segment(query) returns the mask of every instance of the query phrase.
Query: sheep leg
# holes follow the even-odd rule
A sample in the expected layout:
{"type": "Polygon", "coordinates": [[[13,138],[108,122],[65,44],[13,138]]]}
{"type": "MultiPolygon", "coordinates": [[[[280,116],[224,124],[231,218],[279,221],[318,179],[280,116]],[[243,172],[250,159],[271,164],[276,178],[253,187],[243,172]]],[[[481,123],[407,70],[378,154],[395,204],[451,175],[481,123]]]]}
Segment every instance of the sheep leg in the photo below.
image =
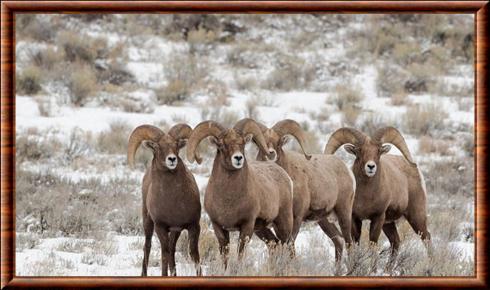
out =
{"type": "Polygon", "coordinates": [[[415,214],[411,216],[406,216],[406,218],[409,223],[415,232],[420,236],[426,247],[428,255],[431,256],[433,251],[431,240],[431,236],[427,228],[427,219],[425,214],[423,215],[419,215],[415,214]]]}
{"type": "Polygon", "coordinates": [[[255,223],[255,219],[251,219],[253,220],[248,221],[241,225],[240,229],[239,242],[238,251],[238,255],[239,259],[242,259],[244,254],[245,246],[250,240],[253,234],[254,230],[255,223]]]}
{"type": "Polygon", "coordinates": [[[385,222],[385,215],[383,212],[383,214],[376,216],[372,217],[370,227],[369,238],[372,245],[377,244],[383,226],[385,222]]]}
{"type": "Polygon", "coordinates": [[[229,246],[230,239],[229,238],[229,231],[228,231],[224,229],[218,224],[214,222],[212,222],[213,229],[218,240],[219,246],[219,250],[222,257],[223,258],[224,268],[226,270],[228,262],[229,246]]]}
{"type": "Polygon", "coordinates": [[[144,251],[144,256],[142,266],[142,276],[147,276],[147,271],[149,259],[149,257],[151,249],[151,245],[154,228],[154,224],[150,217],[148,215],[144,215],[144,219],[143,223],[145,236],[144,251]]]}
{"type": "Polygon", "coordinates": [[[161,225],[156,224],[155,230],[160,241],[161,247],[161,260],[162,276],[167,276],[168,274],[168,263],[170,254],[169,251],[169,240],[168,229],[161,225]]]}
{"type": "Polygon", "coordinates": [[[327,236],[331,239],[334,244],[335,248],[335,261],[340,263],[341,259],[343,250],[343,244],[342,235],[334,223],[332,223],[328,222],[327,218],[322,218],[318,223],[320,227],[327,236]]]}
{"type": "Polygon", "coordinates": [[[352,210],[347,207],[336,207],[335,212],[338,218],[338,220],[347,249],[348,247],[349,249],[352,243],[351,231],[352,225],[352,210]]]}
{"type": "Polygon", "coordinates": [[[351,231],[352,237],[355,243],[358,244],[359,244],[361,236],[362,226],[362,220],[359,219],[353,216],[352,221],[351,231]]]}
{"type": "Polygon", "coordinates": [[[170,236],[169,243],[169,268],[170,276],[177,276],[176,270],[175,257],[176,245],[181,233],[181,231],[171,231],[169,235],[170,236]]]}
{"type": "Polygon", "coordinates": [[[279,240],[270,229],[269,229],[265,227],[261,229],[255,231],[255,234],[263,241],[264,241],[269,249],[269,250],[279,243],[279,240]]]}
{"type": "Polygon", "coordinates": [[[197,223],[188,228],[189,240],[189,251],[191,258],[193,261],[195,265],[196,273],[197,277],[202,275],[200,261],[199,248],[198,244],[200,232],[200,225],[197,221],[197,223]]]}
{"type": "Polygon", "coordinates": [[[397,231],[396,225],[393,221],[392,223],[387,223],[383,225],[383,231],[387,237],[391,245],[391,256],[393,260],[394,256],[395,258],[398,251],[400,243],[400,239],[399,235],[397,231]]]}
{"type": "Polygon", "coordinates": [[[292,212],[282,211],[279,215],[279,217],[275,220],[273,225],[276,235],[279,239],[282,244],[287,244],[290,251],[291,258],[295,256],[295,248],[294,241],[292,237],[293,223],[293,217],[292,212]]]}

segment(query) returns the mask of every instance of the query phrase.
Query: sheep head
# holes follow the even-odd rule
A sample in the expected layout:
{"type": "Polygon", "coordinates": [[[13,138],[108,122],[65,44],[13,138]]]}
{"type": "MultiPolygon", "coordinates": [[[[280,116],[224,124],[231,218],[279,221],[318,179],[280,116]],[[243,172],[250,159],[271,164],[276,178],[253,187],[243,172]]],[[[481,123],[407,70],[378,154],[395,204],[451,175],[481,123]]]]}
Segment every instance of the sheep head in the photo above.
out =
{"type": "Polygon", "coordinates": [[[238,122],[232,129],[226,129],[219,123],[212,121],[205,121],[197,125],[190,136],[187,151],[187,157],[190,162],[196,160],[199,164],[202,160],[196,156],[197,147],[203,139],[209,137],[210,141],[217,147],[217,156],[223,167],[229,170],[239,170],[246,164],[246,160],[244,152],[246,143],[250,142],[252,138],[256,140],[260,150],[266,150],[266,143],[259,127],[253,119],[245,119],[238,122]]]}
{"type": "Polygon", "coordinates": [[[357,172],[363,172],[367,177],[371,177],[375,176],[378,168],[381,155],[389,152],[392,146],[385,143],[390,143],[396,146],[402,153],[407,161],[411,164],[415,164],[413,161],[404,139],[398,130],[392,127],[386,127],[377,130],[374,135],[370,137],[355,129],[349,128],[343,128],[339,129],[333,133],[328,142],[324,151],[325,154],[334,154],[340,146],[344,145],[344,149],[349,153],[355,155],[356,159],[354,163],[354,170],[357,172]]]}
{"type": "Polygon", "coordinates": [[[142,125],[133,130],[129,138],[127,156],[129,165],[134,167],[134,158],[137,148],[143,143],[146,148],[150,149],[153,153],[153,163],[156,168],[162,170],[168,170],[172,171],[176,169],[179,161],[178,154],[181,148],[185,146],[188,138],[191,134],[192,130],[187,124],[177,124],[170,129],[166,135],[161,129],[151,125],[142,125]]]}
{"type": "MultiPolygon", "coordinates": [[[[305,146],[305,138],[304,133],[300,125],[296,121],[288,119],[286,119],[276,123],[272,128],[268,128],[261,124],[260,125],[262,131],[264,135],[268,149],[267,154],[273,157],[269,160],[278,161],[284,153],[282,147],[289,142],[291,136],[295,138],[299,144],[306,159],[309,160],[311,159],[311,155],[306,153],[305,146]]],[[[265,152],[259,152],[258,159],[261,160],[266,160],[265,152]]]]}

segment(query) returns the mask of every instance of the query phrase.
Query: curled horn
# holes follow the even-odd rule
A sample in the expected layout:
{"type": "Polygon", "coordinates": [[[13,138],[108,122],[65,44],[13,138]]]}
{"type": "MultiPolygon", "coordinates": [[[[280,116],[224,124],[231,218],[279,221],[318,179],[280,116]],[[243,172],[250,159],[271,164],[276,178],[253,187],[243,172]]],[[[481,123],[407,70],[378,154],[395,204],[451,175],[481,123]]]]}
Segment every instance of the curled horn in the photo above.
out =
{"type": "Polygon", "coordinates": [[[190,136],[192,132],[192,128],[189,125],[181,123],[182,124],[177,124],[172,127],[168,132],[168,136],[169,134],[173,139],[177,140],[184,139],[189,139],[190,136]]]}
{"type": "Polygon", "coordinates": [[[131,167],[134,166],[134,157],[137,149],[144,140],[151,140],[157,142],[165,134],[162,130],[154,126],[150,125],[141,125],[134,129],[129,138],[128,144],[128,148],[127,153],[128,163],[131,167]]]}
{"type": "Polygon", "coordinates": [[[259,149],[269,157],[272,157],[268,151],[267,144],[264,137],[263,132],[260,127],[255,120],[248,118],[244,118],[237,123],[234,128],[237,132],[243,136],[245,136],[249,134],[253,134],[253,139],[259,149]]]}
{"type": "Polygon", "coordinates": [[[198,144],[205,138],[209,136],[213,136],[217,138],[221,133],[225,130],[223,126],[216,122],[212,121],[203,121],[196,126],[192,132],[189,138],[187,146],[187,159],[192,163],[195,159],[199,164],[203,161],[196,152],[198,144]]]}
{"type": "Polygon", "coordinates": [[[272,129],[273,130],[281,137],[285,135],[292,135],[298,142],[304,154],[306,159],[309,160],[311,159],[311,155],[307,154],[305,150],[305,140],[304,133],[301,127],[296,121],[290,119],[286,119],[281,121],[280,121],[273,126],[272,129]]]}
{"type": "Polygon", "coordinates": [[[415,165],[410,153],[407,145],[402,135],[396,128],[392,127],[385,127],[377,130],[373,135],[372,139],[378,142],[383,143],[390,143],[396,146],[401,152],[404,156],[406,160],[410,162],[413,165],[415,165]]]}
{"type": "Polygon", "coordinates": [[[344,144],[349,143],[357,146],[363,143],[366,137],[363,133],[355,129],[351,128],[340,128],[333,133],[330,137],[324,150],[324,154],[334,154],[340,146],[344,144]]]}

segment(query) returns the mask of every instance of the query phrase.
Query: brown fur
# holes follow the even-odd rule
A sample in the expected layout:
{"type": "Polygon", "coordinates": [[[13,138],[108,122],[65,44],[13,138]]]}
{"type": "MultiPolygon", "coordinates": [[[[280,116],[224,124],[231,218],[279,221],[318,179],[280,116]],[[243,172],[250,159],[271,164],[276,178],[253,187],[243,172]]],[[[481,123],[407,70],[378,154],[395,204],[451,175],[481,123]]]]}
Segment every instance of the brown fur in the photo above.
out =
{"type": "Polygon", "coordinates": [[[196,266],[196,273],[200,275],[198,243],[200,231],[200,218],[201,208],[198,188],[193,175],[186,167],[178,155],[178,151],[186,144],[182,139],[176,140],[169,135],[164,135],[157,141],[148,141],[147,146],[153,151],[154,155],[151,165],[147,169],[143,178],[142,190],[143,196],[142,212],[145,236],[144,257],[142,267],[142,276],[146,276],[153,233],[154,229],[160,241],[162,250],[161,257],[162,276],[167,276],[169,270],[171,275],[176,275],[175,262],[175,246],[182,230],[186,229],[189,234],[189,243],[190,255],[196,266]],[[175,169],[170,169],[164,165],[166,156],[172,153],[177,156],[177,165],[175,169]]]}
{"type": "MultiPolygon", "coordinates": [[[[226,268],[229,248],[229,231],[240,230],[238,251],[241,258],[245,245],[254,232],[260,231],[269,226],[273,226],[280,241],[284,243],[288,242],[291,234],[293,220],[292,213],[292,187],[290,178],[284,170],[273,162],[247,162],[244,152],[245,143],[250,140],[250,136],[244,137],[233,129],[225,130],[218,137],[211,137],[212,142],[217,146],[217,153],[213,163],[213,167],[205,195],[204,206],[212,222],[219,244],[220,251],[223,256],[226,268]],[[238,169],[231,164],[231,156],[237,152],[241,152],[244,157],[244,163],[242,168],[238,169]]],[[[188,156],[195,153],[188,150],[188,156]]],[[[194,142],[191,135],[189,143],[194,142]]],[[[199,124],[194,130],[198,131],[199,124]]]]}
{"type": "MultiPolygon", "coordinates": [[[[277,153],[276,163],[285,169],[294,182],[294,196],[293,207],[294,219],[292,241],[296,238],[303,221],[317,220],[321,228],[333,241],[336,249],[336,261],[340,260],[343,249],[342,243],[338,238],[344,236],[346,243],[351,244],[350,228],[353,197],[354,193],[353,182],[349,174],[349,170],[340,159],[332,155],[314,154],[309,161],[304,155],[296,152],[283,150],[282,146],[287,142],[287,137],[280,137],[273,129],[267,129],[264,135],[269,149],[274,149],[277,153]],[[327,217],[330,213],[335,213],[339,220],[343,235],[338,230],[334,223],[330,222],[327,217]]],[[[266,160],[265,154],[259,151],[257,160],[266,160]]]]}

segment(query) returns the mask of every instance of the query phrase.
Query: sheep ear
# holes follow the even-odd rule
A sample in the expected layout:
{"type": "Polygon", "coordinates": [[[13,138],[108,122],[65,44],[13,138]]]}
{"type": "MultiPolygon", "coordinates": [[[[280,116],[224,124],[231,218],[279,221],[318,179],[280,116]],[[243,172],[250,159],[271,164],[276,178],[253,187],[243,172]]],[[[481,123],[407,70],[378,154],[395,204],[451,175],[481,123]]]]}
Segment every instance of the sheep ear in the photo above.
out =
{"type": "Polygon", "coordinates": [[[247,135],[246,135],[244,139],[246,144],[247,143],[248,143],[252,141],[253,139],[253,134],[249,134],[247,135]]]}
{"type": "Polygon", "coordinates": [[[278,145],[280,146],[278,147],[281,147],[287,144],[291,139],[292,138],[288,135],[285,135],[281,137],[278,145]]]}
{"type": "Polygon", "coordinates": [[[392,146],[388,144],[384,145],[380,148],[380,154],[384,154],[388,153],[391,149],[392,146]]]}
{"type": "Polygon", "coordinates": [[[159,146],[156,142],[148,140],[144,141],[143,140],[143,145],[144,147],[149,149],[153,151],[154,152],[156,152],[158,150],[159,146]]]}
{"type": "Polygon", "coordinates": [[[188,139],[179,139],[177,143],[177,148],[180,149],[184,147],[187,143],[188,139]]]}
{"type": "Polygon", "coordinates": [[[355,146],[351,144],[346,144],[345,143],[344,148],[348,153],[355,155],[357,155],[357,150],[355,146]]]}

